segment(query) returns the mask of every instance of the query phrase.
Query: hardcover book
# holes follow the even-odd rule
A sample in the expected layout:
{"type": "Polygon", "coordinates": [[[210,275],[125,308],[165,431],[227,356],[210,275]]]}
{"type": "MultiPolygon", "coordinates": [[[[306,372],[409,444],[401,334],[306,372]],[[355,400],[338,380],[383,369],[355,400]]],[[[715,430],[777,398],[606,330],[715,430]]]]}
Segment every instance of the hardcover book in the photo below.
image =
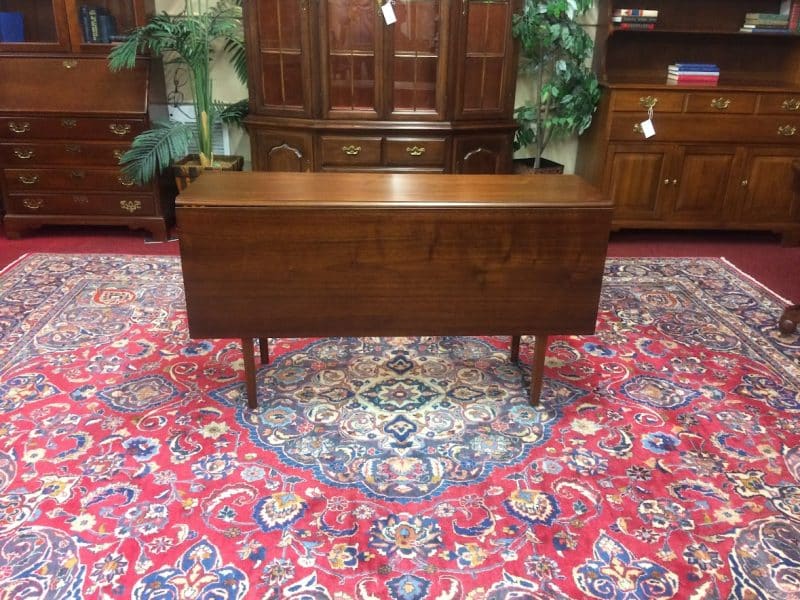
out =
{"type": "Polygon", "coordinates": [[[18,12],[0,12],[0,42],[25,42],[24,31],[24,25],[22,13],[18,12]]]}

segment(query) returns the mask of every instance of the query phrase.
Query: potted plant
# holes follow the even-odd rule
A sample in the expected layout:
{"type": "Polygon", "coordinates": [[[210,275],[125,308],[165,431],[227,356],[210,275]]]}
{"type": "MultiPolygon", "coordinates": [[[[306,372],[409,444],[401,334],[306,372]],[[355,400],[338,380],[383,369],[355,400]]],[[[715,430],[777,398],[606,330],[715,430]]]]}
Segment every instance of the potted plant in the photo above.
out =
{"type": "Polygon", "coordinates": [[[155,123],[153,128],[135,136],[130,149],[123,154],[120,160],[123,173],[138,182],[146,182],[171,165],[176,169],[176,180],[180,189],[204,169],[213,168],[242,169],[242,157],[214,157],[213,150],[212,126],[216,119],[233,124],[241,124],[248,111],[248,100],[244,99],[232,104],[225,105],[214,100],[210,70],[214,61],[224,57],[229,60],[238,79],[246,85],[247,71],[242,20],[241,0],[220,0],[212,4],[207,0],[186,0],[183,11],[174,15],[163,13],[153,16],[148,23],[129,32],[127,39],[111,50],[108,59],[109,68],[113,71],[134,67],[138,53],[145,51],[164,57],[165,63],[176,63],[186,68],[192,93],[196,120],[188,123],[162,122],[155,123]],[[192,139],[196,140],[199,151],[198,155],[189,155],[189,145],[192,139]]]}
{"type": "Polygon", "coordinates": [[[551,141],[582,133],[588,128],[600,98],[600,90],[597,78],[589,65],[594,43],[577,19],[592,7],[593,0],[524,0],[522,11],[513,17],[512,32],[520,44],[520,72],[530,78],[529,100],[515,110],[518,126],[514,141],[514,150],[531,146],[533,157],[527,161],[536,170],[542,167],[544,151],[551,141]]]}

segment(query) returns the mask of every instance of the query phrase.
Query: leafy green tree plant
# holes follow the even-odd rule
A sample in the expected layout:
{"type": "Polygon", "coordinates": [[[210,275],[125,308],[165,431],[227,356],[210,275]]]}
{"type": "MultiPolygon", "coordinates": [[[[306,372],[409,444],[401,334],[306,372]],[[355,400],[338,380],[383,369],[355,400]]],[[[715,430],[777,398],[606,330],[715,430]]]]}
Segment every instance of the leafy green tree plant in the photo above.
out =
{"type": "Polygon", "coordinates": [[[195,123],[157,122],[152,129],[141,133],[133,140],[131,148],[122,155],[120,162],[124,174],[141,183],[148,181],[175,161],[188,156],[190,143],[193,138],[198,142],[200,166],[209,167],[214,161],[213,152],[212,126],[217,118],[227,123],[240,124],[247,113],[248,99],[225,105],[214,100],[210,70],[215,60],[228,59],[239,81],[246,85],[247,71],[242,18],[241,0],[186,0],[183,11],[178,14],[157,14],[146,24],[131,31],[128,38],[110,52],[108,59],[109,68],[113,71],[134,67],[138,53],[147,51],[164,58],[165,63],[176,63],[185,67],[188,72],[196,118],[195,123]]]}
{"type": "Polygon", "coordinates": [[[530,99],[515,110],[518,126],[514,141],[514,150],[530,146],[533,150],[534,168],[539,168],[544,150],[551,141],[582,133],[588,128],[600,98],[600,91],[597,78],[589,65],[594,43],[577,19],[592,7],[593,0],[524,0],[522,11],[514,15],[512,27],[513,34],[520,42],[520,71],[528,75],[531,82],[530,99]]]}

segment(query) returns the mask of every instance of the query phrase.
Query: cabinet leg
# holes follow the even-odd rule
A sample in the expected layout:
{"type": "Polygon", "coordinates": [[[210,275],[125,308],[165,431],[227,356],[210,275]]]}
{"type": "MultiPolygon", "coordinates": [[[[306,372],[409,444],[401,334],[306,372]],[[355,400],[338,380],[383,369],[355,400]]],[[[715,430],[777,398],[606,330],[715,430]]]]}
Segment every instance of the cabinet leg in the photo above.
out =
{"type": "Polygon", "coordinates": [[[785,308],[779,320],[779,329],[782,334],[788,335],[794,332],[800,322],[800,304],[791,306],[785,308]]]}
{"type": "Polygon", "coordinates": [[[536,335],[535,337],[530,394],[530,401],[532,406],[538,406],[543,382],[544,365],[545,361],[545,355],[548,343],[548,336],[544,335],[536,335]]]}
{"type": "Polygon", "coordinates": [[[261,364],[269,364],[270,360],[269,353],[269,345],[268,338],[264,338],[258,337],[259,348],[259,352],[261,361],[261,364]]]}
{"type": "Polygon", "coordinates": [[[241,338],[245,371],[246,389],[248,408],[252,409],[256,409],[258,405],[256,390],[256,368],[254,352],[254,340],[251,338],[241,338]]]}
{"type": "Polygon", "coordinates": [[[510,356],[510,360],[513,362],[518,362],[519,358],[520,342],[522,336],[516,335],[511,337],[510,356]]]}

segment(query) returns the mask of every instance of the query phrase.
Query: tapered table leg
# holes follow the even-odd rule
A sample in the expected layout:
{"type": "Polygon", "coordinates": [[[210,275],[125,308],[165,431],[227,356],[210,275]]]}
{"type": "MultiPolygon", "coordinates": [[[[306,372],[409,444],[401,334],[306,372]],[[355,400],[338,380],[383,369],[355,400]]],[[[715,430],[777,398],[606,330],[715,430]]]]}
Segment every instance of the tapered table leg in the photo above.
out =
{"type": "Polygon", "coordinates": [[[246,383],[247,402],[250,409],[256,409],[258,405],[256,390],[256,369],[254,351],[254,340],[251,338],[241,338],[245,371],[246,383]]]}
{"type": "Polygon", "coordinates": [[[269,351],[268,338],[258,338],[259,346],[259,351],[261,360],[261,364],[269,364],[270,359],[269,356],[269,351]]]}
{"type": "Polygon", "coordinates": [[[532,371],[530,395],[530,401],[533,406],[537,406],[539,402],[543,381],[544,366],[545,360],[545,355],[548,343],[548,336],[544,335],[535,335],[534,352],[532,367],[532,371]]]}
{"type": "Polygon", "coordinates": [[[520,342],[521,336],[517,335],[513,335],[511,340],[510,355],[510,360],[513,362],[518,362],[519,358],[520,342]]]}

